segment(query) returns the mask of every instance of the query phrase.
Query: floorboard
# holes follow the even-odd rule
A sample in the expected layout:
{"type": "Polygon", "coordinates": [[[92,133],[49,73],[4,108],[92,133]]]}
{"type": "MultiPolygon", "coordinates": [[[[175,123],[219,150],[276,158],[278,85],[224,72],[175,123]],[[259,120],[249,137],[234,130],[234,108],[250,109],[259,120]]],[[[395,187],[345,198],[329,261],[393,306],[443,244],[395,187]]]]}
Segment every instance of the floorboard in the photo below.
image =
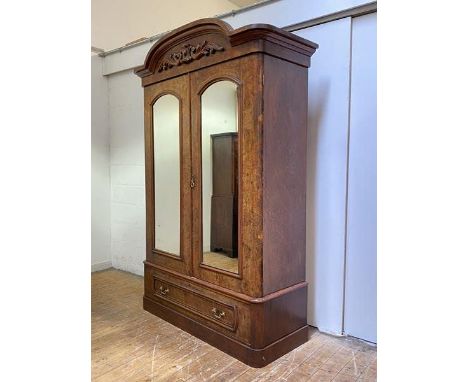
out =
{"type": "Polygon", "coordinates": [[[180,381],[190,382],[203,381],[229,381],[248,382],[275,381],[368,382],[377,380],[377,349],[361,341],[349,338],[339,338],[324,334],[313,328],[308,342],[262,369],[251,368],[226,354],[142,309],[143,278],[135,275],[113,269],[92,273],[92,380],[98,382],[130,381],[135,382],[180,381]]]}

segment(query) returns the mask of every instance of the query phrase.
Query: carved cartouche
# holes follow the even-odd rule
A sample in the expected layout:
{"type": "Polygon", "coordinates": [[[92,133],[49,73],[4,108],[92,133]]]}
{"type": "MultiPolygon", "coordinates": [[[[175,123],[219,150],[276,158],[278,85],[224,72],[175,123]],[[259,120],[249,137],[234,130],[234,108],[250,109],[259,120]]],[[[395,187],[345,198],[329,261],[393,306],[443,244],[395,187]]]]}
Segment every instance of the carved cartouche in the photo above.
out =
{"type": "Polygon", "coordinates": [[[205,40],[195,46],[189,43],[184,45],[182,50],[169,54],[167,58],[163,61],[159,67],[158,72],[161,72],[182,64],[189,63],[195,60],[197,60],[205,56],[209,56],[213,54],[217,51],[223,51],[224,47],[212,42],[209,42],[205,40]]]}

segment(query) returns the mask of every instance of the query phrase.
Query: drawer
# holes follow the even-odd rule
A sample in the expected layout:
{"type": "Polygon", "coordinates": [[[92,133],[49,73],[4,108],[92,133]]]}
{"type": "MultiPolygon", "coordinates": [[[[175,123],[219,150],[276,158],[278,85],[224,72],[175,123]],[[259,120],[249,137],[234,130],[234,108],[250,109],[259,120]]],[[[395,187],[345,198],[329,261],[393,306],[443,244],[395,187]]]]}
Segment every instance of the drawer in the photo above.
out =
{"type": "Polygon", "coordinates": [[[153,294],[159,298],[191,312],[205,319],[229,330],[235,332],[237,328],[237,310],[236,306],[227,304],[210,298],[196,292],[159,278],[153,275],[153,294]]]}

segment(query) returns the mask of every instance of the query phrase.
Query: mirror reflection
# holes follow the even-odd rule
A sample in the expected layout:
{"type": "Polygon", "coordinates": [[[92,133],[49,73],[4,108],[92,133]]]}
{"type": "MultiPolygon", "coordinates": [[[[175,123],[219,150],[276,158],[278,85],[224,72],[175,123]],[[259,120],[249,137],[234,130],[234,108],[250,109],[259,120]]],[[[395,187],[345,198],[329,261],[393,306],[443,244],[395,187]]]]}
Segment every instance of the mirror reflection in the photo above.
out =
{"type": "Polygon", "coordinates": [[[202,137],[202,167],[203,237],[203,264],[230,272],[238,273],[238,106],[237,85],[230,81],[219,81],[208,87],[201,96],[202,120],[202,126],[201,131],[202,137]]]}
{"type": "Polygon", "coordinates": [[[180,256],[180,170],[179,135],[179,99],[172,95],[164,95],[157,100],[153,106],[153,132],[154,154],[154,177],[155,249],[174,255],[180,256]]]}

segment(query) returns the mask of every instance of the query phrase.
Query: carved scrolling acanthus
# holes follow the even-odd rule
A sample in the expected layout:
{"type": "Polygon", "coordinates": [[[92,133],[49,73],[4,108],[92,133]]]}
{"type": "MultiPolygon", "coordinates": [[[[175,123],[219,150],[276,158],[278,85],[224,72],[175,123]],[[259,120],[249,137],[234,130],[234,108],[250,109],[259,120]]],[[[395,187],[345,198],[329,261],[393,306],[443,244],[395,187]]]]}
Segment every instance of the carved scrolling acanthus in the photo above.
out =
{"type": "Polygon", "coordinates": [[[205,56],[209,56],[213,54],[217,51],[223,51],[224,47],[212,42],[203,41],[195,46],[189,43],[184,45],[182,50],[176,53],[172,53],[161,63],[159,67],[158,72],[160,72],[185,63],[189,63],[195,60],[197,60],[205,56]]]}

